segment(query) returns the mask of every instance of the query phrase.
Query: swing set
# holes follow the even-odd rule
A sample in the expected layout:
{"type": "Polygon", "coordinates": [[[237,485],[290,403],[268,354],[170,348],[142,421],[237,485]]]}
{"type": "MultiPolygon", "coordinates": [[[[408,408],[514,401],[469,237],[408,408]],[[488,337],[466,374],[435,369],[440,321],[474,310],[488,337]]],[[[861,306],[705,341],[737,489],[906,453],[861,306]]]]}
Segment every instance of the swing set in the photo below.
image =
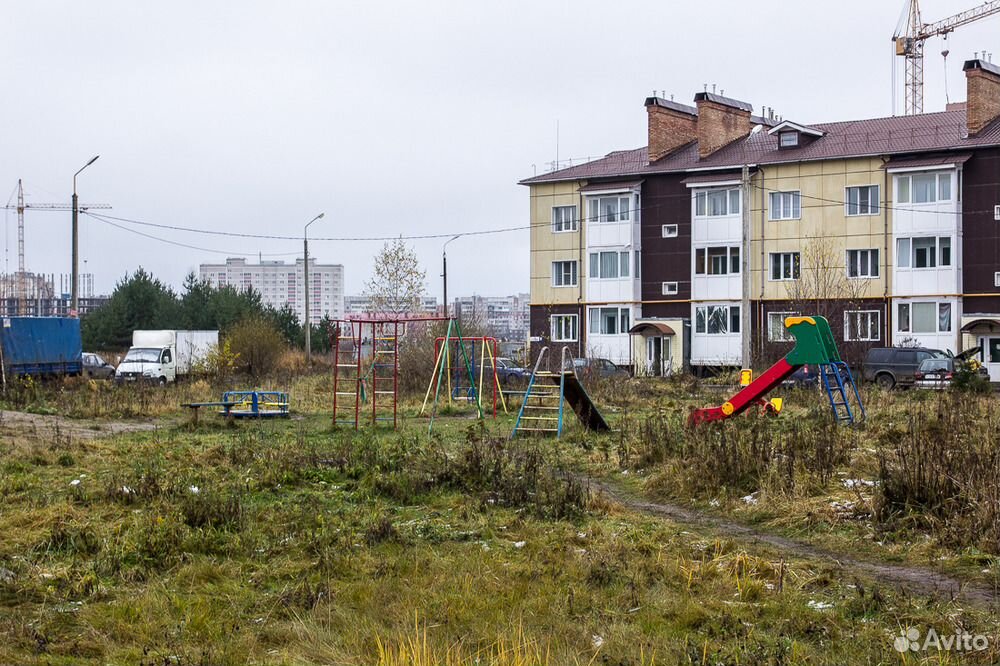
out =
{"type": "Polygon", "coordinates": [[[488,392],[491,402],[493,419],[497,417],[498,403],[506,414],[507,406],[497,372],[496,363],[498,341],[492,337],[462,335],[458,320],[450,320],[446,335],[437,337],[434,346],[435,364],[420,412],[424,414],[433,391],[433,398],[428,431],[431,431],[439,402],[442,388],[446,387],[448,406],[463,400],[476,406],[478,418],[484,418],[483,398],[488,392]]]}

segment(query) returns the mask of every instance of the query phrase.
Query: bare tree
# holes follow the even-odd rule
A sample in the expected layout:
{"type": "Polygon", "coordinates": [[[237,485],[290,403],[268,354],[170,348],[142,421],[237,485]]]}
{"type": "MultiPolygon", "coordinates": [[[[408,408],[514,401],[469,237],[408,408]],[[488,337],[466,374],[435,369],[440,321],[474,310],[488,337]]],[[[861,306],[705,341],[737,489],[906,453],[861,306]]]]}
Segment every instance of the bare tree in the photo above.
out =
{"type": "Polygon", "coordinates": [[[865,309],[865,300],[875,297],[870,291],[871,279],[863,277],[848,277],[845,257],[838,251],[829,237],[817,237],[808,241],[802,250],[800,265],[793,268],[799,277],[786,283],[788,297],[791,307],[800,313],[823,316],[829,320],[836,338],[851,346],[850,340],[864,340],[868,338],[868,332],[857,331],[858,320],[845,316],[845,312],[865,309]],[[849,335],[839,323],[843,321],[852,328],[849,335]]]}
{"type": "Polygon", "coordinates": [[[364,295],[370,299],[369,309],[372,313],[382,315],[401,315],[417,312],[421,305],[421,300],[425,293],[425,272],[421,267],[415,252],[404,243],[402,239],[387,241],[375,259],[372,275],[365,287],[364,295]]]}

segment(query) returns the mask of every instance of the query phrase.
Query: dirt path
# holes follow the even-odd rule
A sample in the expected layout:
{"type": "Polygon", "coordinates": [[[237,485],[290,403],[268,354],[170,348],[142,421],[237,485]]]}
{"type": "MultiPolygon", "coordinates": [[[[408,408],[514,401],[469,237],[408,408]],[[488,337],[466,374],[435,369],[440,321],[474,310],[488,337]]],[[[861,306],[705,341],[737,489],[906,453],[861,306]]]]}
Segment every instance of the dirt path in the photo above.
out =
{"type": "Polygon", "coordinates": [[[78,419],[72,419],[58,415],[49,415],[10,411],[0,411],[0,437],[5,441],[18,439],[51,440],[59,438],[82,439],[92,439],[109,436],[121,433],[153,430],[158,427],[156,423],[136,421],[109,421],[78,419]]]}
{"type": "Polygon", "coordinates": [[[759,530],[674,504],[653,502],[638,499],[609,483],[584,476],[581,481],[588,482],[592,488],[630,510],[713,531],[753,543],[763,543],[789,555],[826,560],[832,562],[845,571],[869,577],[878,582],[894,585],[911,593],[935,597],[942,601],[959,600],[980,606],[994,605],[999,600],[997,590],[962,580],[925,567],[908,566],[858,559],[829,551],[816,546],[759,530]]]}

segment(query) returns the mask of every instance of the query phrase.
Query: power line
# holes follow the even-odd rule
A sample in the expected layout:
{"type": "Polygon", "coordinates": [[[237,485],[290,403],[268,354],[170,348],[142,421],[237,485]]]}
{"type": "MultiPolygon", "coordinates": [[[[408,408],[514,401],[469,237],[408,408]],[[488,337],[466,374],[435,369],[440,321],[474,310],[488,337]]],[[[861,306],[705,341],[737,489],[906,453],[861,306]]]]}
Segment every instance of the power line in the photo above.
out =
{"type": "Polygon", "coordinates": [[[202,247],[171,240],[156,236],[127,227],[108,220],[101,219],[102,216],[91,214],[97,220],[116,228],[150,239],[176,246],[206,252],[231,256],[287,256],[298,255],[298,252],[284,253],[266,253],[262,254],[255,252],[250,253],[244,252],[233,252],[202,247]]]}

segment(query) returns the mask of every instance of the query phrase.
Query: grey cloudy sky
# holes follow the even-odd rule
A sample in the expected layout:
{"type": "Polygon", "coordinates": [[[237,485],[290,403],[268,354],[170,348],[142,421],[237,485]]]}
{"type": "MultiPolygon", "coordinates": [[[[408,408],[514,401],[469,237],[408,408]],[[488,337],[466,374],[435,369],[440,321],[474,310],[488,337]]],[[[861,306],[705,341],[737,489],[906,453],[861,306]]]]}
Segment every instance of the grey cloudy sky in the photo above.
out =
{"type": "MultiPolygon", "coordinates": [[[[163,3],[93,0],[7,3],[2,39],[4,101],[0,108],[0,192],[5,200],[22,177],[31,202],[69,202],[72,173],[96,153],[102,158],[79,177],[81,201],[112,203],[114,216],[207,229],[298,235],[311,216],[324,210],[327,217],[309,230],[315,236],[455,233],[528,224],[528,190],[515,183],[555,158],[555,123],[560,122],[560,157],[581,157],[645,145],[644,99],[655,88],[686,102],[708,81],[759,109],[767,104],[789,119],[812,122],[890,115],[891,43],[902,0],[811,0],[766,4],[716,0],[696,2],[482,2],[186,1],[163,3]]],[[[81,254],[102,292],[140,265],[176,286],[201,262],[240,253],[295,259],[300,242],[218,238],[148,228],[146,233],[209,249],[212,253],[171,246],[83,217],[81,254]]],[[[528,234],[521,232],[457,240],[449,246],[450,291],[455,294],[505,294],[528,289],[528,234]]],[[[27,269],[47,273],[69,272],[69,213],[27,212],[27,269]]],[[[1000,51],[996,17],[961,29],[949,38],[948,76],[952,101],[965,99],[961,61],[982,49],[1000,51]]],[[[310,246],[316,260],[345,263],[348,294],[361,291],[379,242],[316,242],[310,246]]],[[[925,110],[941,110],[945,104],[940,39],[927,46],[925,110]]],[[[440,296],[440,240],[413,242],[427,271],[429,292],[440,296]]],[[[924,20],[935,20],[977,4],[979,0],[922,0],[924,20]]],[[[5,215],[5,268],[17,269],[15,214],[5,215]]]]}

